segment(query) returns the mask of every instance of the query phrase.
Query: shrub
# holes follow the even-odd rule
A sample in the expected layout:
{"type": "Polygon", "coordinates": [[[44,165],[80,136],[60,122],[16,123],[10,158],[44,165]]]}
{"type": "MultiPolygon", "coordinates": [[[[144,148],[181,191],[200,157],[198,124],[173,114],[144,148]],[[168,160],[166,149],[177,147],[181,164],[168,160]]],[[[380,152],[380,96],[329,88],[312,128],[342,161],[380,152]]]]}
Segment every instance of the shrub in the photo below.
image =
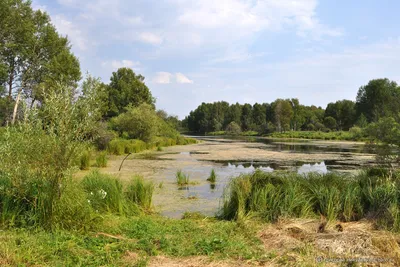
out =
{"type": "Polygon", "coordinates": [[[229,134],[235,135],[239,135],[241,133],[241,129],[239,125],[235,122],[231,122],[231,124],[230,122],[226,128],[226,132],[229,134]]]}
{"type": "Polygon", "coordinates": [[[106,152],[101,152],[101,154],[100,152],[96,158],[96,166],[102,168],[108,167],[107,166],[108,161],[107,154],[106,152]]]}
{"type": "Polygon", "coordinates": [[[136,176],[131,179],[131,180],[127,187],[126,193],[126,197],[129,202],[139,206],[140,207],[146,210],[150,210],[151,209],[152,201],[152,197],[154,189],[154,184],[150,182],[145,182],[142,176],[136,176]]]}

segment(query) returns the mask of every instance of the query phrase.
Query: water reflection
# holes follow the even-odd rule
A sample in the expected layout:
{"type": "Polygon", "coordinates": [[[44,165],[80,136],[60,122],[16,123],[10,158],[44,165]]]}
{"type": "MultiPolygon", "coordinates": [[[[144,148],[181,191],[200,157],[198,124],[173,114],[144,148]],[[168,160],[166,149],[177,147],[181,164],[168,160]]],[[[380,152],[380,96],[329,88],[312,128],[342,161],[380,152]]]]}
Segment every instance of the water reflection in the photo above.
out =
{"type": "Polygon", "coordinates": [[[328,173],[328,170],[326,164],[325,166],[325,162],[320,162],[322,163],[309,164],[305,164],[300,167],[297,172],[300,174],[315,173],[324,174],[328,173]]]}

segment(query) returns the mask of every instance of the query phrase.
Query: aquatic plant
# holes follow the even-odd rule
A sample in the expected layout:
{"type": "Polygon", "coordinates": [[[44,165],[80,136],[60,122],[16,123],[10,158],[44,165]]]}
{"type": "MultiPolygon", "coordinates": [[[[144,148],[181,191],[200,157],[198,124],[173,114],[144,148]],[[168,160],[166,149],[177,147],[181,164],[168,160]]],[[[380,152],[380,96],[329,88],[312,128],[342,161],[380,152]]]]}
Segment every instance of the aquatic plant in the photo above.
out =
{"type": "Polygon", "coordinates": [[[207,181],[212,182],[210,183],[215,183],[217,178],[217,177],[216,173],[214,169],[212,169],[210,175],[207,179],[207,181]]]}
{"type": "Polygon", "coordinates": [[[189,175],[183,173],[182,170],[178,170],[176,174],[176,180],[178,185],[181,186],[188,185],[189,183],[189,175]]]}
{"type": "Polygon", "coordinates": [[[281,173],[265,173],[259,170],[251,174],[241,175],[233,179],[224,190],[223,203],[220,213],[221,218],[239,220],[251,214],[256,215],[268,221],[275,221],[281,217],[314,217],[322,215],[330,221],[340,220],[345,221],[359,220],[367,215],[376,218],[379,226],[390,229],[400,230],[400,210],[396,206],[400,197],[398,173],[388,177],[371,175],[380,172],[375,170],[369,170],[357,175],[342,175],[334,173],[322,174],[311,173],[304,175],[281,173]]]}

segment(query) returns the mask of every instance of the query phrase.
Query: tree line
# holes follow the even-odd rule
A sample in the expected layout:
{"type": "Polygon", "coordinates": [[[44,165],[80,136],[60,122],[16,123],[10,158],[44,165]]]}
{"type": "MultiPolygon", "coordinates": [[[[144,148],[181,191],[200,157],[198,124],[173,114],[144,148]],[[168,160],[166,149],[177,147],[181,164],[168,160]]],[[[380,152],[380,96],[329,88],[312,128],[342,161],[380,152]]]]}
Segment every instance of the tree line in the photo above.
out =
{"type": "Polygon", "coordinates": [[[342,130],[346,131],[355,126],[363,128],[373,122],[377,122],[382,118],[391,117],[398,121],[400,112],[400,87],[394,82],[386,78],[372,80],[366,85],[359,88],[356,101],[344,100],[329,103],[325,109],[314,105],[308,106],[300,104],[298,99],[294,98],[290,99],[278,99],[271,103],[239,104],[230,104],[224,101],[209,103],[203,103],[190,113],[182,122],[190,132],[203,133],[221,131],[255,131],[260,134],[264,134],[273,132],[296,131],[331,131],[342,130]]]}

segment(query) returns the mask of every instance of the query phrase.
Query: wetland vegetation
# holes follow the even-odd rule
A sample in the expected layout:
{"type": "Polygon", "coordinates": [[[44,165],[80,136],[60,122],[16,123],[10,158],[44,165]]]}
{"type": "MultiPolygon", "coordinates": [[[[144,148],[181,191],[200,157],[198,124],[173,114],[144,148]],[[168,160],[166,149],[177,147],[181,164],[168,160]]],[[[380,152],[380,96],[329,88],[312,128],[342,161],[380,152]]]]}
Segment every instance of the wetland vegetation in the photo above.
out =
{"type": "Polygon", "coordinates": [[[279,99],[271,103],[255,104],[203,103],[183,120],[156,109],[156,102],[142,76],[129,68],[120,68],[111,74],[110,82],[106,84],[89,75],[81,81],[79,62],[72,52],[67,38],[59,34],[46,13],[33,10],[28,0],[0,0],[0,153],[0,266],[178,266],[184,265],[204,266],[319,265],[315,257],[386,257],[391,265],[399,265],[400,195],[398,152],[400,141],[400,87],[389,79],[375,79],[359,89],[356,101],[344,100],[329,104],[326,108],[301,105],[297,99],[279,99]],[[212,132],[213,136],[182,136],[182,132],[201,134],[212,132]],[[360,140],[369,142],[343,142],[337,140],[360,140]],[[16,21],[20,22],[19,27],[11,27],[16,21]]]}

